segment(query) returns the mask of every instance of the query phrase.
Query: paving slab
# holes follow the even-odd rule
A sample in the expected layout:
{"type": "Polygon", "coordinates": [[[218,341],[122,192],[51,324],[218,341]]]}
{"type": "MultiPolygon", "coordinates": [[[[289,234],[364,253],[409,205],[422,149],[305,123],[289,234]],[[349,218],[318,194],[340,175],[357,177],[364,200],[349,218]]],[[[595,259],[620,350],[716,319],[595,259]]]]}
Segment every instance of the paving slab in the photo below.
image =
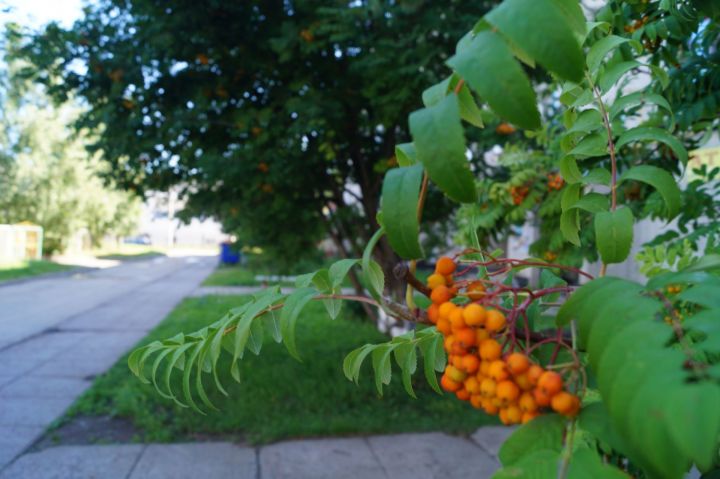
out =
{"type": "Polygon", "coordinates": [[[0,426],[33,426],[46,427],[63,413],[74,401],[74,397],[68,396],[59,398],[36,398],[29,400],[25,397],[12,397],[8,398],[4,397],[0,399],[0,426]]]}
{"type": "Polygon", "coordinates": [[[146,448],[129,478],[130,479],[194,479],[201,478],[206,479],[223,478],[246,479],[258,479],[258,469],[255,449],[250,447],[244,447],[225,442],[211,442],[209,443],[170,444],[152,444],[146,448]]]}
{"type": "Polygon", "coordinates": [[[388,477],[395,479],[436,479],[474,477],[481,478],[489,477],[500,466],[496,460],[470,440],[441,433],[425,433],[423,434],[406,434],[382,436],[372,436],[367,439],[371,449],[382,465],[388,477]]]}
{"type": "Polygon", "coordinates": [[[76,378],[60,377],[49,377],[23,376],[10,383],[0,387],[0,401],[4,398],[59,398],[68,397],[73,398],[79,396],[83,391],[89,387],[91,381],[76,378]]]}
{"type": "Polygon", "coordinates": [[[145,446],[141,445],[115,445],[111,446],[62,446],[51,448],[38,452],[27,454],[17,459],[0,473],[0,479],[126,479],[131,472],[145,446]]]}
{"type": "MultiPolygon", "coordinates": [[[[24,427],[45,428],[61,415],[86,388],[91,378],[105,372],[127,351],[153,328],[212,271],[216,261],[212,258],[185,258],[181,257],[132,262],[112,268],[57,278],[42,278],[0,288],[0,304],[3,310],[0,320],[3,335],[0,339],[0,427],[24,427]]],[[[20,435],[18,440],[0,450],[0,470],[15,456],[27,448],[36,439],[20,435]]]]}
{"type": "Polygon", "coordinates": [[[498,426],[487,426],[477,430],[476,432],[471,435],[471,439],[483,449],[494,457],[497,457],[500,447],[505,440],[515,431],[516,427],[498,426]]]}
{"type": "Polygon", "coordinates": [[[364,438],[350,438],[346,439],[325,439],[289,441],[275,444],[261,448],[259,453],[260,467],[260,478],[265,479],[284,479],[288,478],[301,479],[360,479],[383,478],[388,477],[382,466],[375,456],[364,438]]]}
{"type": "Polygon", "coordinates": [[[19,426],[0,426],[0,465],[10,462],[16,456],[26,448],[28,444],[36,440],[44,432],[44,427],[38,426],[19,426]]]}

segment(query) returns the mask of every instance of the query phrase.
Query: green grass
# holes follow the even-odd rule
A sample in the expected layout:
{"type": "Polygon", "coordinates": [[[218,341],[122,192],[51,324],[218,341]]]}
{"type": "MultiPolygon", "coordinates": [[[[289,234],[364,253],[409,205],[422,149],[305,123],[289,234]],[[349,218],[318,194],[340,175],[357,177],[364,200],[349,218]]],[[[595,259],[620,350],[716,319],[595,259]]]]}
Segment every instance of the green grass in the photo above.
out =
{"type": "Polygon", "coordinates": [[[219,265],[212,274],[208,276],[202,284],[206,286],[255,286],[261,283],[255,280],[255,273],[246,267],[234,265],[219,265]]]}
{"type": "Polygon", "coordinates": [[[150,250],[150,251],[135,252],[115,253],[109,254],[99,255],[96,257],[100,259],[117,260],[122,261],[122,260],[145,259],[162,256],[165,254],[159,251],[154,251],[150,250]]]}
{"type": "MultiPolygon", "coordinates": [[[[302,364],[291,358],[283,345],[267,340],[259,356],[247,352],[240,366],[242,385],[232,381],[229,372],[229,357],[224,354],[220,361],[221,377],[230,395],[225,398],[207,381],[209,397],[221,410],[204,416],[164,399],[155,392],[152,386],[142,384],[130,374],[124,357],[106,374],[98,378],[94,384],[69,410],[68,415],[114,415],[131,419],[145,441],[180,441],[199,436],[214,435],[245,439],[255,444],[295,437],[325,436],[438,430],[467,433],[494,420],[452,397],[436,395],[425,382],[420,368],[414,382],[418,399],[411,398],[403,390],[399,376],[395,375],[383,397],[379,397],[375,389],[369,360],[364,367],[359,386],[347,381],[342,372],[342,360],[349,351],[367,342],[381,342],[387,340],[373,325],[350,318],[348,309],[335,321],[328,320],[321,303],[311,303],[297,324],[297,343],[303,358],[302,364]]],[[[244,302],[242,297],[208,296],[184,300],[142,343],[167,338],[181,331],[192,332],[217,319],[230,308],[244,302]]]]}
{"type": "Polygon", "coordinates": [[[25,261],[4,265],[0,263],[0,282],[36,276],[73,269],[75,266],[68,265],[64,265],[44,260],[38,260],[36,261],[25,261]]]}

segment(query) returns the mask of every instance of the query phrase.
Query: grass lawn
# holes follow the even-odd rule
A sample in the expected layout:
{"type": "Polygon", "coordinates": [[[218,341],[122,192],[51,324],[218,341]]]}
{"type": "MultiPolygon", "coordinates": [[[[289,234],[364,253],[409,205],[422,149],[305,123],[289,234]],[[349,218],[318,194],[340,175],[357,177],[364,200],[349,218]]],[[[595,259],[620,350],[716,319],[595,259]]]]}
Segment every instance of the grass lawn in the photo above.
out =
{"type": "Polygon", "coordinates": [[[149,246],[125,244],[120,246],[118,249],[104,250],[100,250],[95,253],[96,257],[100,259],[117,260],[121,260],[144,259],[166,255],[165,253],[149,246]]]}
{"type": "Polygon", "coordinates": [[[208,276],[202,284],[206,286],[255,286],[261,283],[255,280],[255,273],[249,269],[245,267],[237,265],[226,265],[220,264],[212,274],[208,276]]]}
{"type": "Polygon", "coordinates": [[[0,282],[24,278],[73,269],[75,266],[68,265],[64,265],[44,260],[38,260],[36,261],[25,261],[8,264],[0,264],[0,282]]]}
{"type": "MultiPolygon", "coordinates": [[[[453,397],[436,395],[425,383],[420,366],[414,382],[418,400],[407,396],[402,387],[399,375],[394,377],[382,398],[378,397],[368,359],[359,386],[347,381],[342,372],[342,361],[346,353],[367,342],[381,342],[386,338],[371,325],[348,317],[352,314],[347,310],[334,322],[325,316],[322,304],[314,303],[309,305],[298,323],[297,343],[303,358],[302,364],[290,357],[283,346],[268,339],[259,357],[247,352],[241,363],[242,384],[235,383],[230,377],[228,355],[223,354],[221,376],[231,396],[225,398],[207,382],[210,399],[221,409],[204,416],[162,398],[148,385],[142,384],[129,373],[125,356],[106,374],[98,378],[94,384],[68,411],[68,415],[112,415],[130,419],[146,441],[177,441],[217,435],[233,438],[243,438],[253,443],[261,443],[294,437],[322,436],[445,430],[449,432],[469,432],[494,420],[453,397]]],[[[244,302],[243,296],[208,296],[184,300],[143,342],[167,338],[181,331],[190,332],[200,328],[218,318],[230,308],[244,302]]]]}

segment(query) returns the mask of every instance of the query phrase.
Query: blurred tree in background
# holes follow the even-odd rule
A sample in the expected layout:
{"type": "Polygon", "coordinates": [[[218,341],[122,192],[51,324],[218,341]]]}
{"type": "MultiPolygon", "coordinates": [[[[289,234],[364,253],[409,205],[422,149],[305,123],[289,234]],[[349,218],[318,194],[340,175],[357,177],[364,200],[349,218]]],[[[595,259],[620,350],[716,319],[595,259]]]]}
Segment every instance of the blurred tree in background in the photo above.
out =
{"type": "Polygon", "coordinates": [[[4,71],[0,86],[2,135],[0,152],[0,223],[16,223],[26,221],[42,226],[44,230],[43,253],[48,254],[64,251],[73,237],[81,231],[86,231],[93,245],[97,247],[106,235],[122,236],[134,233],[140,213],[140,202],[138,198],[107,183],[99,175],[108,168],[97,155],[88,153],[86,146],[90,140],[86,131],[73,131],[71,125],[82,112],[72,101],[56,107],[37,85],[30,85],[15,78],[12,66],[9,73],[4,71]]]}
{"type": "MultiPolygon", "coordinates": [[[[184,214],[215,216],[244,243],[263,247],[280,260],[295,260],[324,237],[331,237],[344,255],[357,257],[375,228],[382,174],[395,164],[394,145],[407,140],[406,116],[421,105],[416,101],[423,89],[449,75],[442,63],[471,22],[498,2],[422,1],[389,2],[301,1],[193,2],[189,1],[103,0],[85,8],[85,16],[68,31],[52,24],[26,41],[20,39],[17,54],[33,62],[22,74],[43,83],[52,97],[62,102],[76,94],[90,107],[78,119],[76,126],[96,133],[94,146],[112,166],[110,174],[121,186],[138,192],[180,185],[188,202],[184,214]]],[[[378,258],[387,269],[397,259],[387,245],[381,246],[378,258]]],[[[450,206],[427,211],[426,219],[443,220],[452,211],[450,206]]]]}

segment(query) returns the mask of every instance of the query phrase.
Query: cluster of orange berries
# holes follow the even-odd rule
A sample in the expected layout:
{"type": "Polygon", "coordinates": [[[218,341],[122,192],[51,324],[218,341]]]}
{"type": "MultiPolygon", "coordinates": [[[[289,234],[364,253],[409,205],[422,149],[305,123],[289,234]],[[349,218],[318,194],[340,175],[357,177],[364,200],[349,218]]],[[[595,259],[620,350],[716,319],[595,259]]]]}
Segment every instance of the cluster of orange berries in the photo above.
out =
{"type": "Polygon", "coordinates": [[[525,199],[529,193],[529,186],[510,186],[509,190],[513,200],[513,205],[520,205],[525,199]]]}
{"type": "Polygon", "coordinates": [[[548,190],[561,190],[564,185],[564,181],[560,174],[555,173],[551,173],[547,175],[548,181],[548,190]]]}
{"type": "Polygon", "coordinates": [[[484,307],[476,302],[485,296],[485,288],[481,281],[471,282],[461,293],[452,278],[457,265],[451,258],[443,257],[437,261],[434,274],[428,277],[427,284],[431,291],[432,304],[427,311],[429,319],[444,336],[444,347],[448,354],[448,364],[441,379],[441,385],[446,391],[453,392],[461,400],[470,401],[471,405],[492,415],[498,414],[501,421],[507,425],[528,422],[540,414],[544,408],[550,408],[559,413],[570,417],[576,415],[581,407],[579,398],[565,390],[562,376],[556,372],[546,370],[531,361],[526,354],[518,352],[503,354],[503,347],[497,339],[506,328],[506,317],[500,310],[484,307]],[[467,304],[459,305],[450,301],[460,293],[471,301],[467,304]]]}

